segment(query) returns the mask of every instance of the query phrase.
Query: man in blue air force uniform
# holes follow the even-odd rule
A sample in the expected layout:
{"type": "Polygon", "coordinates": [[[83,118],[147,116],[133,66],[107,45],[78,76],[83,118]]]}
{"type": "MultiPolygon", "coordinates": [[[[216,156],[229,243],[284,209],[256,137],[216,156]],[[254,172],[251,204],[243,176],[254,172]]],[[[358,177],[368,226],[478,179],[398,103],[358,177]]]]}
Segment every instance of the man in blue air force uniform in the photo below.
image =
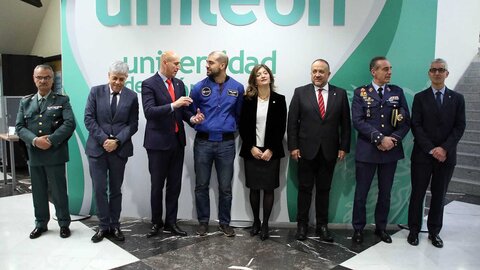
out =
{"type": "Polygon", "coordinates": [[[379,190],[375,212],[375,221],[376,227],[375,234],[379,236],[381,240],[387,243],[392,243],[391,238],[386,231],[387,219],[390,206],[390,194],[394,179],[397,161],[404,158],[402,140],[409,130],[410,123],[408,106],[403,91],[400,87],[389,84],[392,70],[389,61],[384,57],[374,57],[370,63],[370,69],[373,79],[371,84],[355,89],[352,105],[352,119],[354,128],[358,131],[358,137],[356,147],[356,186],[354,202],[352,223],[355,231],[352,240],[356,243],[363,243],[363,230],[366,224],[366,201],[375,172],[377,172],[379,190]]]}
{"type": "Polygon", "coordinates": [[[50,219],[48,199],[50,193],[52,201],[55,206],[56,214],[60,228],[60,237],[65,238],[69,237],[71,233],[69,227],[71,221],[69,210],[65,171],[65,163],[69,160],[68,147],[68,141],[75,129],[75,120],[68,97],[51,91],[53,83],[53,69],[47,65],[39,65],[34,70],[33,78],[37,89],[37,93],[28,95],[21,99],[16,121],[16,131],[21,140],[25,142],[29,157],[29,164],[31,176],[32,192],[35,216],[35,228],[30,234],[31,239],[37,238],[47,231],[47,225],[50,219]]]}

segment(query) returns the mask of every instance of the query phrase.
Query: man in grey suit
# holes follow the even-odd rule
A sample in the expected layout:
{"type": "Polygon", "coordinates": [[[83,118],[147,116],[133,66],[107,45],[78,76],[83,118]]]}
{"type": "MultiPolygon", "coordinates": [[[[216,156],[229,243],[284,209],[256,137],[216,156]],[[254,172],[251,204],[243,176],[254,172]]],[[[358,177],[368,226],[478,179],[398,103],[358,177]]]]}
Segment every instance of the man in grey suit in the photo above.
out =
{"type": "Polygon", "coordinates": [[[119,218],[121,210],[122,198],[121,188],[124,178],[125,167],[128,157],[133,156],[133,146],[131,138],[138,130],[138,111],[139,107],[137,94],[124,86],[126,80],[128,76],[128,64],[117,60],[110,67],[108,74],[109,84],[92,87],[86,104],[84,121],[89,134],[85,152],[88,157],[90,173],[92,179],[97,209],[97,216],[100,222],[98,230],[91,239],[94,243],[99,242],[110,233],[116,241],[124,241],[125,238],[120,228],[119,218]]]}
{"type": "Polygon", "coordinates": [[[349,104],[346,91],[328,83],[330,72],[329,63],[322,59],[316,59],[311,66],[311,79],[312,83],[296,88],[289,107],[287,131],[288,137],[288,148],[293,159],[298,161],[298,197],[297,230],[296,239],[305,240],[308,232],[309,212],[313,186],[316,186],[315,204],[316,216],[316,235],[326,242],[333,242],[333,238],[327,228],[328,220],[329,194],[335,166],[337,161],[343,161],[350,148],[351,129],[349,104]]]}

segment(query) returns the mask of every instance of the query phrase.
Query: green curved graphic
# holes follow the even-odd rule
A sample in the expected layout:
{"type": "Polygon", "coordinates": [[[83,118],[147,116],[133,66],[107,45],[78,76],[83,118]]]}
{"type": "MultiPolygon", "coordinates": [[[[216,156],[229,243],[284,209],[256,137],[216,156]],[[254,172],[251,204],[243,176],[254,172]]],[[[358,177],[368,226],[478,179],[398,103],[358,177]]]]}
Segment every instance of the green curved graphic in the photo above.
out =
{"type": "MultiPolygon", "coordinates": [[[[435,40],[437,5],[437,1],[386,1],[381,13],[369,32],[364,39],[331,79],[331,83],[346,89],[351,103],[354,88],[372,81],[368,66],[372,57],[380,55],[386,56],[392,64],[393,68],[392,83],[399,85],[404,89],[407,100],[410,105],[415,93],[421,90],[427,80],[426,71],[435,51],[435,40]]],[[[352,132],[351,150],[346,160],[337,164],[330,194],[329,217],[329,223],[350,223],[352,214],[354,192],[355,188],[355,158],[356,132],[352,132]]],[[[404,149],[406,157],[398,163],[391,199],[391,208],[389,218],[389,223],[407,223],[408,200],[410,192],[410,155],[413,142],[410,132],[404,140],[404,149]]],[[[297,181],[296,166],[290,165],[287,177],[287,202],[290,221],[296,221],[297,209],[297,181]]],[[[372,224],[378,189],[376,180],[373,181],[367,202],[367,222],[372,224]]],[[[289,165],[296,161],[290,160],[289,165]]]]}
{"type": "MultiPolygon", "coordinates": [[[[84,92],[85,89],[89,89],[77,64],[70,45],[67,28],[67,0],[62,0],[61,4],[62,60],[62,69],[69,71],[62,73],[64,90],[68,95],[72,104],[72,108],[76,118],[76,129],[75,133],[84,147],[88,133],[83,122],[83,118],[87,95],[84,92]]],[[[67,164],[68,189],[69,195],[69,204],[71,214],[78,214],[80,213],[84,197],[84,171],[80,149],[75,134],[69,141],[69,152],[70,160],[67,164]]],[[[89,211],[92,212],[92,206],[89,211]]]]}

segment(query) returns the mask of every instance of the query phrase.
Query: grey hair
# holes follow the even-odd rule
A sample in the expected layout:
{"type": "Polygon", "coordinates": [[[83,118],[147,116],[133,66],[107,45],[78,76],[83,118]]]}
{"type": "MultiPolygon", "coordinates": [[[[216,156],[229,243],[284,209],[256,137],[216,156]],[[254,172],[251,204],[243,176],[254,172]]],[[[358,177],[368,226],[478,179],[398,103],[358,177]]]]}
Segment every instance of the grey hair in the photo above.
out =
{"type": "Polygon", "coordinates": [[[438,63],[443,64],[445,69],[448,70],[448,65],[446,61],[447,60],[445,60],[441,58],[438,58],[434,59],[431,63],[431,64],[436,63],[438,63]]]}
{"type": "Polygon", "coordinates": [[[114,73],[128,75],[128,73],[129,69],[128,64],[122,61],[116,61],[111,64],[109,69],[109,73],[114,73]]]}
{"type": "Polygon", "coordinates": [[[34,69],[34,71],[38,69],[42,69],[49,70],[52,74],[53,72],[54,74],[53,69],[50,65],[44,64],[39,64],[41,65],[37,65],[34,69]]]}

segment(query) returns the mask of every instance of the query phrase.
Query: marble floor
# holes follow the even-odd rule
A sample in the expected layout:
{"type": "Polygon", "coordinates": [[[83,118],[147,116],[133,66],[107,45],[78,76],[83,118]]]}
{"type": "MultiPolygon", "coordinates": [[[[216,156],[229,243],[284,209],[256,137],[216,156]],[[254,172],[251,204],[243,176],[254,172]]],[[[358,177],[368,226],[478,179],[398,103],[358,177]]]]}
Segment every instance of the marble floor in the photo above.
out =
{"type": "MultiPolygon", "coordinates": [[[[180,221],[179,225],[188,232],[188,237],[179,237],[164,233],[148,239],[144,236],[149,230],[149,220],[126,218],[122,219],[122,228],[126,237],[126,242],[115,242],[107,239],[94,245],[90,240],[97,223],[95,217],[71,223],[72,236],[67,239],[60,238],[58,225],[54,219],[49,222],[49,231],[37,239],[32,240],[27,237],[33,226],[33,211],[31,193],[10,196],[9,185],[0,185],[0,269],[176,269],[460,269],[465,270],[480,269],[480,259],[477,254],[480,247],[480,198],[466,195],[450,194],[444,217],[444,228],[441,234],[446,246],[442,249],[434,248],[426,238],[426,234],[420,234],[420,246],[412,247],[406,241],[407,231],[395,226],[390,226],[393,240],[392,244],[381,243],[371,230],[365,232],[365,242],[361,245],[352,244],[351,239],[352,230],[347,225],[331,225],[331,231],[335,238],[335,243],[323,243],[313,236],[302,242],[295,240],[295,224],[291,223],[271,224],[271,238],[265,241],[250,236],[247,228],[236,228],[236,237],[228,238],[218,231],[215,222],[211,222],[208,237],[195,236],[196,223],[192,221],[180,221]]],[[[29,190],[21,184],[15,194],[29,190]]]]}

